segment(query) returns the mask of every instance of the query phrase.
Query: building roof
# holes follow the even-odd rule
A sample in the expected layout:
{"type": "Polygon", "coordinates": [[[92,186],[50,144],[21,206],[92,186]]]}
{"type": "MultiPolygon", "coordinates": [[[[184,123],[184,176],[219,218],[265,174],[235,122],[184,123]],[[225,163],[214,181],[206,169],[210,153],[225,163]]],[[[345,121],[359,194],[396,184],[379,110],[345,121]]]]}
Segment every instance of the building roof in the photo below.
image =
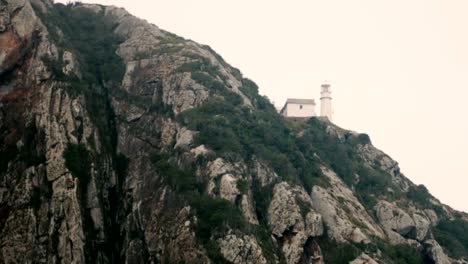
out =
{"type": "Polygon", "coordinates": [[[316,105],[315,100],[313,99],[302,99],[288,98],[286,102],[286,104],[303,104],[316,105]]]}

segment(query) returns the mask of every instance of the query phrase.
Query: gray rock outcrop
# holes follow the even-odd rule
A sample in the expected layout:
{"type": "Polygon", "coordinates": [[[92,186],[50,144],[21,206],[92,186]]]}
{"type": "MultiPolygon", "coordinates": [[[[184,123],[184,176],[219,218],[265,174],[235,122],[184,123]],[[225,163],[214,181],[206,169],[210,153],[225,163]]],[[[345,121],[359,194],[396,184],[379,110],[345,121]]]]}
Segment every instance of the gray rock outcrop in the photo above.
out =
{"type": "Polygon", "coordinates": [[[322,215],[324,222],[328,229],[328,236],[338,241],[352,241],[358,243],[362,242],[367,243],[370,241],[368,235],[372,235],[380,237],[384,236],[382,231],[378,224],[374,222],[365,209],[351,191],[334,172],[329,169],[322,167],[323,174],[330,180],[330,186],[326,189],[319,186],[314,186],[310,194],[313,207],[316,211],[322,215]],[[361,227],[365,227],[365,230],[361,230],[361,227]]]}
{"type": "Polygon", "coordinates": [[[235,264],[265,264],[268,262],[263,255],[261,248],[256,241],[255,237],[245,235],[243,236],[237,236],[234,234],[228,234],[228,235],[218,240],[219,245],[221,250],[221,254],[229,261],[235,264]]]}
{"type": "Polygon", "coordinates": [[[444,252],[442,248],[437,241],[433,240],[434,239],[429,239],[424,242],[425,250],[427,255],[434,263],[439,264],[448,264],[452,263],[444,252]]]}
{"type": "Polygon", "coordinates": [[[305,243],[309,237],[317,237],[323,234],[324,231],[321,216],[313,211],[311,202],[307,193],[300,187],[291,187],[286,181],[276,184],[273,190],[273,197],[268,209],[268,222],[273,234],[279,241],[287,263],[297,263],[300,259],[303,253],[305,243]]]}

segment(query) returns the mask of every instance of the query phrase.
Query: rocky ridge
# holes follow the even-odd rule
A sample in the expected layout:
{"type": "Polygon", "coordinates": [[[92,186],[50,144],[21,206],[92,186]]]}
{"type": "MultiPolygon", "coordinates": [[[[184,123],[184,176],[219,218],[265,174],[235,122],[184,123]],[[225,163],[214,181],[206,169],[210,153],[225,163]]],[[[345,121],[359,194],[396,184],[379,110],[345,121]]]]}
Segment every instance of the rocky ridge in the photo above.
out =
{"type": "Polygon", "coordinates": [[[0,7],[0,263],[26,262],[32,259],[39,263],[179,263],[337,263],[341,261],[353,263],[400,263],[388,252],[403,255],[409,263],[466,263],[467,257],[441,245],[439,223],[443,221],[467,221],[467,216],[440,203],[423,188],[410,182],[400,171],[397,163],[372,145],[366,136],[341,129],[325,121],[315,120],[299,125],[280,119],[266,99],[258,95],[254,85],[208,47],[174,35],[131,15],[122,8],[84,4],[55,5],[47,0],[2,0],[0,7]],[[257,139],[257,124],[268,124],[272,131],[286,131],[289,142],[276,147],[272,155],[268,150],[275,140],[257,139]],[[235,116],[253,120],[250,130],[235,130],[235,136],[214,124],[235,128],[235,116]],[[332,157],[339,156],[341,162],[348,159],[339,153],[353,153],[346,167],[332,157]],[[200,115],[205,118],[202,126],[195,124],[200,115]],[[239,132],[245,132],[249,137],[239,139],[239,132]],[[105,43],[105,50],[92,45],[105,43]]]}

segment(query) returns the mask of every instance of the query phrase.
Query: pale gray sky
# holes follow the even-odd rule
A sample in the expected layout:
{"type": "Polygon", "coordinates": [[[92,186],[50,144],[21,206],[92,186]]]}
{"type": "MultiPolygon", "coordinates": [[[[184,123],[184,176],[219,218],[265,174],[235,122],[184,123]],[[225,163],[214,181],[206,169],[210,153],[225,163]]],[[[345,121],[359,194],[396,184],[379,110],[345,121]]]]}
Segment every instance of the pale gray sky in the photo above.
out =
{"type": "Polygon", "coordinates": [[[369,134],[374,144],[397,160],[406,176],[416,183],[426,185],[432,193],[443,202],[460,210],[468,211],[468,159],[468,127],[466,115],[468,110],[468,0],[395,0],[391,1],[371,0],[298,0],[294,1],[252,0],[221,1],[217,0],[96,0],[82,2],[96,2],[124,7],[132,13],[157,25],[161,28],[210,46],[260,86],[260,92],[280,106],[287,97],[319,98],[320,84],[327,79],[332,86],[335,112],[335,122],[342,127],[369,134]]]}

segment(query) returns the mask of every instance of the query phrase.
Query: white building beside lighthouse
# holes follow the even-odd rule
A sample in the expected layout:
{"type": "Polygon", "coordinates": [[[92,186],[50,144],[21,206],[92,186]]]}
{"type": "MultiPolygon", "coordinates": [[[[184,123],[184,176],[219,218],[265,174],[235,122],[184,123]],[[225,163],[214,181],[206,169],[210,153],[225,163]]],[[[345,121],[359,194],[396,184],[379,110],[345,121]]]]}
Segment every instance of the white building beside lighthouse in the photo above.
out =
{"type": "MultiPolygon", "coordinates": [[[[279,113],[288,118],[296,119],[301,120],[316,116],[315,108],[316,104],[314,99],[308,99],[288,98],[286,102],[283,107],[279,111],[279,113]]],[[[321,85],[321,94],[320,101],[321,105],[320,114],[321,117],[327,117],[328,121],[332,121],[332,117],[333,111],[331,101],[332,101],[330,85],[325,83],[321,85]]]]}
{"type": "Polygon", "coordinates": [[[284,106],[281,110],[280,113],[284,116],[286,117],[305,118],[316,116],[315,108],[316,104],[314,99],[302,99],[288,98],[284,106]]]}

